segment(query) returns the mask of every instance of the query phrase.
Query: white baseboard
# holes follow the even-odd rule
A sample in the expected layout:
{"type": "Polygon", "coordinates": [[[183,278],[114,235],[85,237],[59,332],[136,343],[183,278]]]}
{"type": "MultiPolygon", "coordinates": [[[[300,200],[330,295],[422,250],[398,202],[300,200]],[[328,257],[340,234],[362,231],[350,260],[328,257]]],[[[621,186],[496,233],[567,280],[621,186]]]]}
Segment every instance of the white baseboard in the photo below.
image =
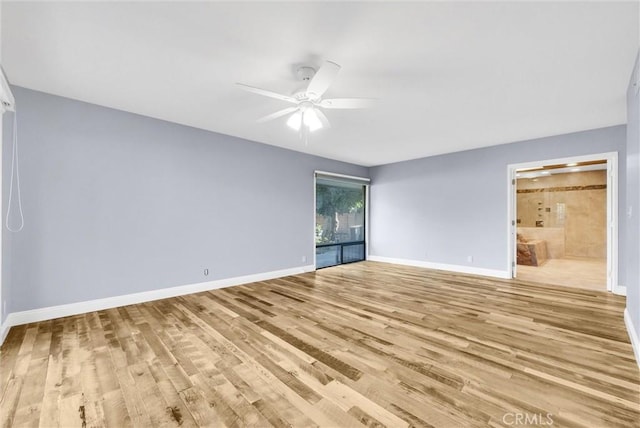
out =
{"type": "Polygon", "coordinates": [[[3,324],[0,325],[0,345],[2,345],[11,327],[9,323],[9,315],[3,324]]]}
{"type": "Polygon", "coordinates": [[[612,292],[612,293],[617,295],[626,296],[627,294],[627,290],[626,286],[618,285],[614,285],[612,292]]]}
{"type": "Polygon", "coordinates": [[[631,319],[629,312],[629,308],[627,307],[624,312],[624,319],[626,328],[629,335],[632,346],[637,363],[640,369],[640,338],[637,331],[636,331],[631,319]]]}
{"type": "Polygon", "coordinates": [[[315,265],[308,265],[298,267],[249,275],[167,288],[160,289],[87,301],[42,308],[18,312],[10,313],[0,328],[0,346],[4,341],[9,330],[13,326],[52,319],[123,306],[163,299],[244,284],[272,279],[314,271],[315,265]]]}
{"type": "Polygon", "coordinates": [[[508,271],[497,270],[481,268],[470,266],[454,265],[407,259],[401,259],[370,255],[366,260],[389,263],[426,268],[468,274],[501,278],[504,279],[510,279],[511,277],[508,271]]]}

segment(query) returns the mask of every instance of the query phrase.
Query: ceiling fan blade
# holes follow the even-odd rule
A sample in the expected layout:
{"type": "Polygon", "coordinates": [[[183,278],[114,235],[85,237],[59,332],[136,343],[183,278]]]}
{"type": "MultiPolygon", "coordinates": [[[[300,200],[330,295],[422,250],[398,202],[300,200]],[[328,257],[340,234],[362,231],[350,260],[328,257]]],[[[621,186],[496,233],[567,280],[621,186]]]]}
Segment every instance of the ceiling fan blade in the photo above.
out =
{"type": "Polygon", "coordinates": [[[286,115],[292,113],[297,110],[298,110],[298,107],[291,107],[284,109],[268,115],[261,118],[256,121],[259,123],[263,123],[286,115]]]}
{"type": "Polygon", "coordinates": [[[323,126],[323,128],[330,128],[331,126],[329,121],[325,114],[321,110],[316,108],[315,111],[323,126]]]}
{"type": "Polygon", "coordinates": [[[281,94],[267,90],[262,89],[239,83],[236,83],[237,86],[246,91],[273,98],[293,103],[299,102],[293,97],[281,94]]]}
{"type": "Polygon", "coordinates": [[[377,100],[372,98],[338,98],[336,99],[325,99],[320,102],[319,105],[324,108],[331,109],[353,109],[368,108],[373,107],[377,100]]]}
{"type": "Polygon", "coordinates": [[[339,72],[341,67],[337,64],[330,61],[326,61],[311,80],[306,91],[307,96],[311,99],[317,99],[321,97],[329,87],[339,72]]]}

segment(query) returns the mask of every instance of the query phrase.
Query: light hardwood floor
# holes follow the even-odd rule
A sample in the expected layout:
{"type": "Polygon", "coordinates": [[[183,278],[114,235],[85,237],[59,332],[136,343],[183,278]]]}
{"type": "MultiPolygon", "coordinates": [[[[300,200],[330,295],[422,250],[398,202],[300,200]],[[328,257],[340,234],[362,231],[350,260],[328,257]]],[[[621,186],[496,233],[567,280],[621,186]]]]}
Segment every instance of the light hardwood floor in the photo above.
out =
{"type": "Polygon", "coordinates": [[[600,292],[530,284],[370,262],[362,262],[301,275],[15,327],[0,350],[1,426],[83,427],[88,426],[228,426],[423,427],[517,426],[516,421],[538,422],[538,426],[630,427],[639,425],[640,376],[623,322],[624,298],[600,292]]]}

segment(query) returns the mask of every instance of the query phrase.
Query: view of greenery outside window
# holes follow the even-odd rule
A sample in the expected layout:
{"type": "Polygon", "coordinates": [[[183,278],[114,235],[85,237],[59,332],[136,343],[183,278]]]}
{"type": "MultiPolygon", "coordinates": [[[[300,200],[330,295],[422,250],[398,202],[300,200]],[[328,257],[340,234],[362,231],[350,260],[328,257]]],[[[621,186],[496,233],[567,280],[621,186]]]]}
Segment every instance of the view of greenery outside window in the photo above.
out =
{"type": "Polygon", "coordinates": [[[365,186],[361,184],[318,178],[316,182],[316,228],[315,232],[316,246],[316,267],[324,267],[364,259],[365,197],[365,186]],[[345,244],[349,245],[331,245],[329,244],[345,244]]]}

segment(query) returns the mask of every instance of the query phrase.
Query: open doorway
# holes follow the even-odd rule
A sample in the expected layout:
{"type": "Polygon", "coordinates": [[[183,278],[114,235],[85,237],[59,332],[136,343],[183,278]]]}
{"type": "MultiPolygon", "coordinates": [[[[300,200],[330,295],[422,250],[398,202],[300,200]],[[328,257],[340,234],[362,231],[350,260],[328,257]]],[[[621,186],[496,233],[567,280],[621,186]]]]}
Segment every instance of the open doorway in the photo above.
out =
{"type": "Polygon", "coordinates": [[[616,216],[617,196],[617,153],[577,157],[514,165],[509,166],[511,192],[510,211],[510,256],[512,277],[526,281],[601,291],[610,291],[625,294],[617,285],[617,220],[616,216]]]}

